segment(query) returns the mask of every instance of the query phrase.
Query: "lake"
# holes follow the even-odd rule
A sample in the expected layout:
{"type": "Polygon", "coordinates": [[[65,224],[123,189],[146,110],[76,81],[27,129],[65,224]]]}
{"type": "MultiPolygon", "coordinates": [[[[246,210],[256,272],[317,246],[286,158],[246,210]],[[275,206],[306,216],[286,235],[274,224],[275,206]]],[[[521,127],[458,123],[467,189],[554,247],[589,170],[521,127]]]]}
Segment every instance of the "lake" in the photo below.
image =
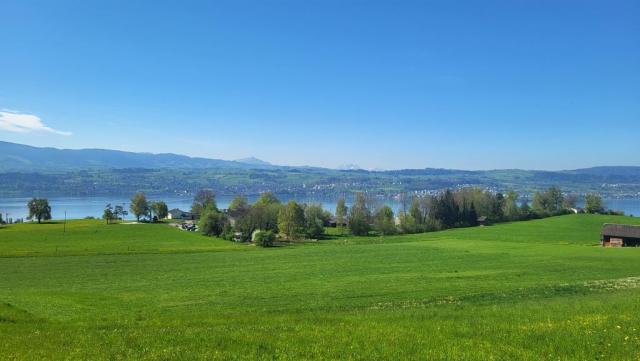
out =
{"type": "MultiPolygon", "coordinates": [[[[129,198],[107,197],[54,197],[49,199],[49,203],[52,208],[52,218],[57,219],[64,219],[66,214],[67,219],[80,219],[88,216],[101,217],[106,204],[121,205],[128,210],[130,202],[129,198]]],[[[0,198],[0,212],[4,218],[26,218],[28,211],[26,205],[30,198],[0,198]]],[[[605,205],[609,209],[619,210],[631,215],[640,215],[640,199],[604,199],[605,205]]],[[[178,208],[189,211],[193,198],[190,196],[178,197],[174,196],[156,198],[166,202],[169,209],[178,208]]],[[[324,208],[334,213],[336,206],[336,200],[323,200],[308,198],[296,198],[297,201],[305,203],[321,203],[324,208]]],[[[227,208],[233,197],[217,197],[218,208],[227,208]]],[[[385,200],[380,202],[387,204],[396,212],[400,209],[400,203],[393,200],[385,200]]],[[[278,197],[283,201],[289,201],[288,197],[278,197]]],[[[251,203],[258,197],[248,197],[251,203]]],[[[134,219],[130,215],[128,219],[134,219]]],[[[150,197],[150,201],[155,199],[150,197]]]]}
{"type": "MultiPolygon", "coordinates": [[[[80,219],[90,216],[98,218],[102,216],[104,209],[107,204],[116,205],[123,205],[125,210],[129,210],[130,198],[106,197],[52,197],[48,198],[52,211],[52,215],[53,219],[64,219],[66,214],[66,219],[80,219]]],[[[4,218],[11,218],[15,219],[27,217],[28,211],[26,205],[31,198],[0,198],[0,212],[4,218]]],[[[192,196],[167,196],[163,197],[149,197],[148,201],[158,200],[162,200],[166,202],[169,209],[179,208],[186,211],[190,210],[193,199],[192,196]]],[[[304,203],[318,203],[322,204],[323,208],[334,212],[337,204],[337,200],[322,200],[310,198],[296,198],[296,201],[304,203]]],[[[227,208],[233,198],[230,196],[216,196],[217,206],[222,209],[227,208]]],[[[383,202],[390,206],[396,211],[400,208],[400,204],[392,200],[383,202]]],[[[292,198],[284,196],[277,196],[281,201],[285,202],[292,198]]],[[[259,196],[247,197],[250,202],[254,202],[259,196]]],[[[129,214],[128,219],[135,218],[129,214]]]]}

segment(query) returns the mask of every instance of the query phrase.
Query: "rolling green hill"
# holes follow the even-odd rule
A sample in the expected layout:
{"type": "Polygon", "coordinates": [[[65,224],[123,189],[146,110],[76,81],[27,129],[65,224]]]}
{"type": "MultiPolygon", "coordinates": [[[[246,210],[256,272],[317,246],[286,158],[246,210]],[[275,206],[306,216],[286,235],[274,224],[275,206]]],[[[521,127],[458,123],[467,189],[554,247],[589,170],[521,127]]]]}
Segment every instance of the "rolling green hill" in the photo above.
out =
{"type": "Polygon", "coordinates": [[[0,141],[0,197],[109,196],[129,196],[139,191],[152,195],[176,195],[193,194],[203,188],[210,188],[220,195],[256,195],[266,190],[283,195],[336,198],[357,191],[365,191],[383,196],[394,196],[402,192],[427,192],[467,186],[476,186],[500,191],[515,190],[524,195],[553,186],[558,186],[568,192],[581,193],[596,192],[605,197],[618,198],[636,198],[640,196],[640,167],[601,167],[563,171],[544,171],[511,169],[478,171],[427,168],[384,171],[340,170],[322,168],[275,166],[254,158],[232,161],[188,157],[184,155],[137,153],[97,149],[71,150],[33,147],[0,141]]]}
{"type": "Polygon", "coordinates": [[[640,249],[604,249],[598,246],[600,226],[605,222],[640,223],[637,218],[587,215],[572,215],[532,221],[414,235],[387,237],[344,237],[337,235],[327,240],[265,250],[176,230],[165,225],[106,225],[93,221],[70,221],[64,234],[62,224],[16,225],[0,228],[0,353],[5,359],[26,360],[32,359],[267,360],[336,359],[367,360],[411,359],[476,360],[501,359],[533,360],[638,359],[640,345],[640,249]]]}

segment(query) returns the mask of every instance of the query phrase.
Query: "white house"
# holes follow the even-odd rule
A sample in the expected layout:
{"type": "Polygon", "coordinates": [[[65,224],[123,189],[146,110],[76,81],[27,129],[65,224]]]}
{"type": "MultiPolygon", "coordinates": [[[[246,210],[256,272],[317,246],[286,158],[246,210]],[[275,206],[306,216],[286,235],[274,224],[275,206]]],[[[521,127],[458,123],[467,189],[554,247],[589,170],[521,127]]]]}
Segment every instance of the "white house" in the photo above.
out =
{"type": "Polygon", "coordinates": [[[192,220],[193,218],[193,214],[189,212],[183,211],[177,208],[173,209],[168,211],[168,219],[177,220],[192,220]]]}

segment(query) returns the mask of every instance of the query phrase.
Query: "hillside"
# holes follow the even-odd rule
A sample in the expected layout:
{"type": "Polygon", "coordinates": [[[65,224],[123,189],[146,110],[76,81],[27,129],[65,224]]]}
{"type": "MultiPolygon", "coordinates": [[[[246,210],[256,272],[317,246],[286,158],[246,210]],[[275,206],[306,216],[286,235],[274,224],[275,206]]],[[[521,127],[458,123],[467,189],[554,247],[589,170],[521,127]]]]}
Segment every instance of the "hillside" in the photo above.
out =
{"type": "Polygon", "coordinates": [[[128,196],[137,191],[160,195],[191,194],[202,188],[210,188],[222,195],[234,195],[240,193],[254,195],[267,190],[282,194],[332,198],[357,191],[365,191],[388,197],[395,196],[402,192],[428,193],[448,188],[475,186],[501,191],[513,189],[525,195],[552,186],[560,186],[563,190],[578,193],[596,192],[608,197],[640,197],[640,167],[602,167],[563,171],[543,171],[514,169],[479,171],[428,168],[385,171],[370,171],[358,169],[338,170],[324,168],[275,166],[254,157],[233,161],[187,157],[182,155],[137,153],[95,149],[71,150],[32,147],[0,141],[0,197],[61,196],[128,196]]]}
{"type": "Polygon", "coordinates": [[[116,169],[133,168],[156,169],[168,168],[193,169],[219,168],[223,169],[234,168],[271,168],[272,166],[266,162],[246,161],[248,160],[232,161],[215,159],[197,158],[167,153],[163,154],[138,153],[101,149],[82,149],[78,150],[35,147],[7,142],[0,142],[0,172],[35,172],[88,169],[116,169]]]}
{"type": "Polygon", "coordinates": [[[639,219],[607,216],[575,215],[532,221],[394,237],[342,237],[272,249],[263,249],[205,237],[161,225],[108,225],[95,221],[72,221],[62,234],[62,224],[23,224],[0,228],[0,354],[9,359],[126,359],[147,360],[168,359],[253,360],[342,359],[365,360],[486,360],[491,359],[540,360],[540,356],[555,360],[631,360],[640,354],[640,305],[640,249],[603,249],[597,245],[601,225],[606,222],[637,223],[639,219]]]}

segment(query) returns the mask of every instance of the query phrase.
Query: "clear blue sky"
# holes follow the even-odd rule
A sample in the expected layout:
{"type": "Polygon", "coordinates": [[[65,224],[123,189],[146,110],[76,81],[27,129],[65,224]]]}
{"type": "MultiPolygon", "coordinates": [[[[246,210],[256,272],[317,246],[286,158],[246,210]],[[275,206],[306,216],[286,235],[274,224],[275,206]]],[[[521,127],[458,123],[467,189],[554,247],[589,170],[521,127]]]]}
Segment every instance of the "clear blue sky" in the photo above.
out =
{"type": "Polygon", "coordinates": [[[94,147],[153,152],[169,152],[231,160],[252,155],[279,164],[329,166],[354,163],[363,167],[384,169],[436,167],[475,169],[504,168],[563,169],[600,165],[640,165],[640,1],[566,1],[351,1],[347,0],[245,1],[49,1],[5,0],[0,2],[0,140],[68,148],[94,147]]]}

